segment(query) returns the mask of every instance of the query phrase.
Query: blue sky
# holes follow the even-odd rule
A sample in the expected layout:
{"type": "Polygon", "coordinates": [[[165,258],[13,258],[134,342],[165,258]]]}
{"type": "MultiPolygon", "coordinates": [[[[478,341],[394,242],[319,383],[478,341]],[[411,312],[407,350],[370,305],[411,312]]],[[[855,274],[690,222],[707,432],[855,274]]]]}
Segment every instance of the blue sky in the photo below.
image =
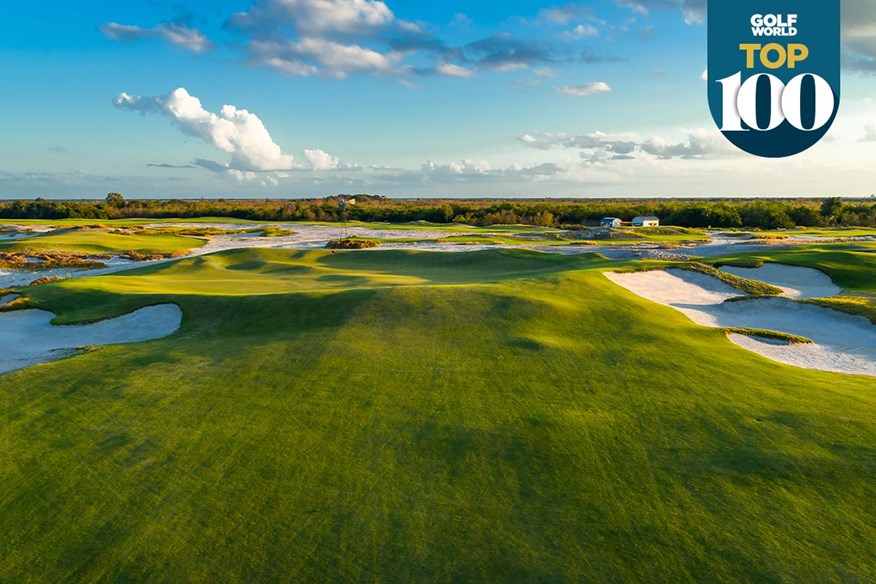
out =
{"type": "Polygon", "coordinates": [[[226,0],[204,3],[152,0],[122,2],[10,4],[0,25],[0,66],[5,84],[0,99],[6,118],[0,140],[0,197],[100,197],[112,190],[134,197],[295,197],[364,192],[394,196],[572,196],[869,195],[876,190],[876,77],[876,2],[844,0],[844,86],[841,113],[827,139],[805,154],[784,161],[757,159],[733,150],[714,127],[707,109],[703,76],[706,60],[705,0],[607,0],[573,3],[527,1],[426,3],[407,0],[226,0]]]}

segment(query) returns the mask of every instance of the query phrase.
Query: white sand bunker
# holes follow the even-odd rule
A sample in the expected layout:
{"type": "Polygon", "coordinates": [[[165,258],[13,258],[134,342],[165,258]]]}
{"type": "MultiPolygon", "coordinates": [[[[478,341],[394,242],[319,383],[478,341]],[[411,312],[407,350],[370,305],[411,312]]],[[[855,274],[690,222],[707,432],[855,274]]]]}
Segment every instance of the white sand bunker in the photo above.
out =
{"type": "Polygon", "coordinates": [[[757,298],[733,302],[724,302],[728,298],[741,296],[740,292],[710,276],[682,270],[669,270],[631,273],[605,273],[606,277],[641,297],[675,308],[697,323],[703,326],[767,329],[810,338],[814,344],[792,345],[734,334],[729,337],[736,344],[778,362],[816,370],[876,376],[876,327],[866,318],[783,298],[757,298]]]}
{"type": "Polygon", "coordinates": [[[0,314],[0,346],[4,348],[0,354],[0,374],[5,373],[35,364],[56,360],[75,353],[79,347],[131,343],[159,339],[170,335],[180,328],[183,312],[173,303],[144,308],[120,317],[86,325],[54,326],[50,323],[55,315],[49,312],[38,310],[26,310],[0,314]]]}
{"type": "Polygon", "coordinates": [[[841,293],[842,289],[835,285],[827,275],[817,269],[772,263],[766,263],[758,268],[743,268],[727,266],[720,268],[725,272],[746,278],[763,282],[784,289],[784,295],[793,298],[821,298],[835,296],[841,293]]]}

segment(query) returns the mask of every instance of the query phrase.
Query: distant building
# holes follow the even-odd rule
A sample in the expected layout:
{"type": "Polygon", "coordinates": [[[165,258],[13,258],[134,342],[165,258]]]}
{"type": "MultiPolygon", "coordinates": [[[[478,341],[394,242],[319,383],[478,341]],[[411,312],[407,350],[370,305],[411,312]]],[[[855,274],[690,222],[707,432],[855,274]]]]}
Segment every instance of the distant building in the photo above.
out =
{"type": "Polygon", "coordinates": [[[660,225],[659,217],[653,216],[640,216],[633,219],[632,224],[635,227],[656,227],[660,225]]]}
{"type": "Polygon", "coordinates": [[[622,225],[622,221],[620,218],[612,217],[605,217],[600,222],[600,226],[604,228],[610,228],[619,227],[622,225]]]}

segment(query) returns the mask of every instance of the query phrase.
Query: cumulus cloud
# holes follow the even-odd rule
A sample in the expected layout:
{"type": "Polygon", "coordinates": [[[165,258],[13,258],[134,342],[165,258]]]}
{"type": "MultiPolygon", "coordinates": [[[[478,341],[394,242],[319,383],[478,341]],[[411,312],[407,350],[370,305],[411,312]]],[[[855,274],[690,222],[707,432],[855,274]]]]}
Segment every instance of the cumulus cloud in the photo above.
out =
{"type": "Polygon", "coordinates": [[[144,39],[162,39],[174,45],[196,53],[202,53],[211,49],[213,45],[203,33],[195,29],[179,23],[162,23],[152,28],[148,28],[111,22],[105,24],[100,27],[101,32],[109,39],[119,42],[132,42],[144,39]]]}
{"type": "Polygon", "coordinates": [[[464,159],[444,164],[428,161],[423,162],[419,170],[409,170],[372,166],[371,170],[380,173],[374,176],[378,179],[390,183],[417,184],[444,184],[463,183],[494,184],[498,181],[504,182],[525,181],[541,181],[567,173],[568,168],[560,164],[550,163],[527,165],[516,163],[506,167],[495,168],[485,160],[464,159]]]}
{"type": "Polygon", "coordinates": [[[466,78],[471,77],[475,74],[472,70],[450,63],[442,63],[437,66],[436,71],[439,73],[447,76],[462,77],[466,78]]]}
{"type": "Polygon", "coordinates": [[[358,170],[362,167],[341,160],[320,149],[304,150],[305,157],[308,161],[311,169],[316,171],[339,170],[358,170]]]}
{"type": "Polygon", "coordinates": [[[573,86],[559,86],[555,87],[555,90],[560,93],[577,96],[589,96],[601,93],[607,93],[612,91],[611,87],[606,82],[592,82],[581,85],[573,86]]]}
{"type": "Polygon", "coordinates": [[[543,133],[527,134],[519,139],[529,147],[545,150],[559,149],[570,150],[578,150],[581,159],[588,163],[600,163],[613,160],[631,160],[642,157],[666,160],[673,159],[700,159],[729,156],[735,152],[717,131],[702,129],[682,130],[685,139],[678,141],[670,141],[658,136],[645,138],[635,133],[610,134],[597,131],[585,134],[543,133]]]}
{"type": "Polygon", "coordinates": [[[343,79],[352,73],[392,74],[402,72],[399,63],[403,56],[401,53],[391,52],[382,53],[356,44],[343,44],[321,38],[305,38],[298,40],[254,41],[248,46],[254,63],[269,67],[283,74],[293,76],[324,75],[343,79]]]}
{"type": "MultiPolygon", "coordinates": [[[[594,25],[583,21],[599,22],[592,15],[591,9],[578,3],[541,11],[535,23],[561,24],[568,29],[550,42],[537,38],[522,38],[504,32],[457,46],[450,45],[432,32],[427,24],[400,20],[384,0],[254,0],[248,9],[231,15],[225,23],[225,30],[244,37],[232,45],[240,47],[245,55],[242,61],[250,66],[263,67],[288,76],[323,76],[341,79],[354,74],[407,77],[429,75],[471,77],[485,71],[504,72],[527,68],[535,70],[555,63],[586,62],[611,62],[612,58],[593,57],[586,51],[577,55],[572,42],[584,38],[598,36],[599,32],[594,25]]],[[[130,42],[145,39],[160,39],[194,52],[205,52],[214,46],[204,34],[190,26],[191,16],[185,15],[175,21],[162,23],[151,28],[113,22],[105,24],[100,28],[107,37],[120,42],[130,42]]],[[[459,12],[448,25],[460,29],[471,27],[471,20],[459,12]]]]}
{"type": "MultiPolygon", "coordinates": [[[[223,106],[218,114],[206,110],[199,99],[193,96],[184,88],[179,88],[166,95],[154,97],[144,97],[121,93],[114,99],[114,105],[119,109],[137,112],[143,115],[156,114],[169,118],[184,134],[197,138],[230,154],[230,161],[226,164],[204,159],[197,159],[192,162],[193,166],[229,175],[238,180],[245,181],[259,179],[269,187],[276,178],[283,178],[277,171],[302,170],[359,170],[358,166],[343,161],[319,149],[304,150],[307,165],[298,164],[292,155],[284,154],[279,145],[275,143],[261,119],[249,111],[230,105],[223,106]]],[[[149,165],[167,168],[171,165],[149,165]]]]}
{"type": "Polygon", "coordinates": [[[416,24],[399,20],[384,2],[377,0],[257,0],[248,11],[235,14],[228,21],[229,28],[249,34],[251,40],[246,46],[250,64],[271,68],[282,74],[297,76],[321,75],[342,78],[354,73],[382,75],[407,73],[407,68],[399,65],[406,54],[390,46],[386,35],[393,33],[402,37],[420,35],[422,31],[416,24]]]}
{"type": "Polygon", "coordinates": [[[126,93],[119,94],[114,101],[116,108],[147,114],[159,114],[169,118],[183,133],[198,138],[231,154],[229,168],[242,171],[257,171],[284,170],[296,168],[293,156],[283,154],[280,147],[274,142],[262,121],[254,114],[231,105],[223,106],[218,115],[204,109],[199,99],[191,95],[183,88],[179,88],[164,96],[150,97],[133,96],[126,93]]]}
{"type": "Polygon", "coordinates": [[[594,37],[599,35],[599,31],[592,25],[579,24],[572,29],[566,32],[566,36],[575,39],[579,39],[587,37],[594,37]]]}
{"type": "Polygon", "coordinates": [[[318,36],[328,32],[334,32],[360,34],[388,25],[395,19],[395,15],[384,2],[377,0],[257,0],[248,11],[234,14],[228,22],[235,27],[260,30],[276,28],[288,24],[295,28],[297,33],[306,37],[318,36]]]}

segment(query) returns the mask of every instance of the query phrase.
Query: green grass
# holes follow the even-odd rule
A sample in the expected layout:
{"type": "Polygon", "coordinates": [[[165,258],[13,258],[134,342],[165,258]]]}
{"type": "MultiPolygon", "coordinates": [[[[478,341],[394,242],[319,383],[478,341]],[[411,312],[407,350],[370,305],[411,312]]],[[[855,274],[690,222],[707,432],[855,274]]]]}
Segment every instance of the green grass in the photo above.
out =
{"type": "Polygon", "coordinates": [[[876,228],[856,227],[850,227],[848,228],[802,228],[761,232],[751,232],[755,236],[767,234],[794,236],[821,237],[832,238],[857,237],[876,237],[876,228]]]}
{"type": "Polygon", "coordinates": [[[688,228],[662,226],[660,227],[647,227],[641,228],[625,227],[613,228],[609,233],[610,237],[596,237],[588,238],[589,241],[602,242],[613,245],[628,245],[646,243],[658,243],[677,244],[703,242],[708,241],[709,237],[704,230],[688,228]]]}
{"type": "Polygon", "coordinates": [[[823,244],[799,246],[782,250],[771,250],[766,252],[743,254],[715,260],[716,264],[727,264],[732,261],[771,261],[791,265],[816,268],[827,274],[835,284],[851,292],[876,293],[876,244],[868,243],[823,244]]]}
{"type": "Polygon", "coordinates": [[[133,251],[143,254],[161,254],[170,255],[201,247],[205,244],[205,240],[171,235],[126,235],[97,230],[67,230],[36,236],[21,240],[0,243],[0,252],[28,252],[55,251],[71,253],[100,254],[113,254],[133,251]]]}
{"type": "Polygon", "coordinates": [[[840,296],[838,297],[805,300],[805,302],[815,304],[850,314],[866,317],[876,325],[876,296],[865,297],[853,296],[840,296]]]}
{"type": "Polygon", "coordinates": [[[696,326],[676,311],[641,299],[606,280],[600,271],[618,266],[596,255],[558,256],[520,250],[447,254],[394,251],[351,252],[244,250],[143,268],[136,272],[46,285],[26,291],[33,301],[68,322],[111,316],[157,302],[177,302],[186,314],[180,332],[164,340],[107,348],[0,377],[0,533],[0,582],[229,582],[328,581],[421,582],[866,582],[876,580],[876,393],[872,378],[812,372],[773,363],[732,345],[721,330],[696,326]]]}
{"type": "Polygon", "coordinates": [[[742,277],[719,270],[713,266],[697,262],[686,262],[677,266],[678,268],[697,272],[714,277],[750,296],[778,296],[783,293],[783,289],[758,281],[742,277]]]}
{"type": "Polygon", "coordinates": [[[763,338],[772,340],[783,341],[789,344],[813,344],[812,340],[806,337],[767,329],[749,328],[725,327],[725,332],[738,334],[746,336],[763,338]]]}

